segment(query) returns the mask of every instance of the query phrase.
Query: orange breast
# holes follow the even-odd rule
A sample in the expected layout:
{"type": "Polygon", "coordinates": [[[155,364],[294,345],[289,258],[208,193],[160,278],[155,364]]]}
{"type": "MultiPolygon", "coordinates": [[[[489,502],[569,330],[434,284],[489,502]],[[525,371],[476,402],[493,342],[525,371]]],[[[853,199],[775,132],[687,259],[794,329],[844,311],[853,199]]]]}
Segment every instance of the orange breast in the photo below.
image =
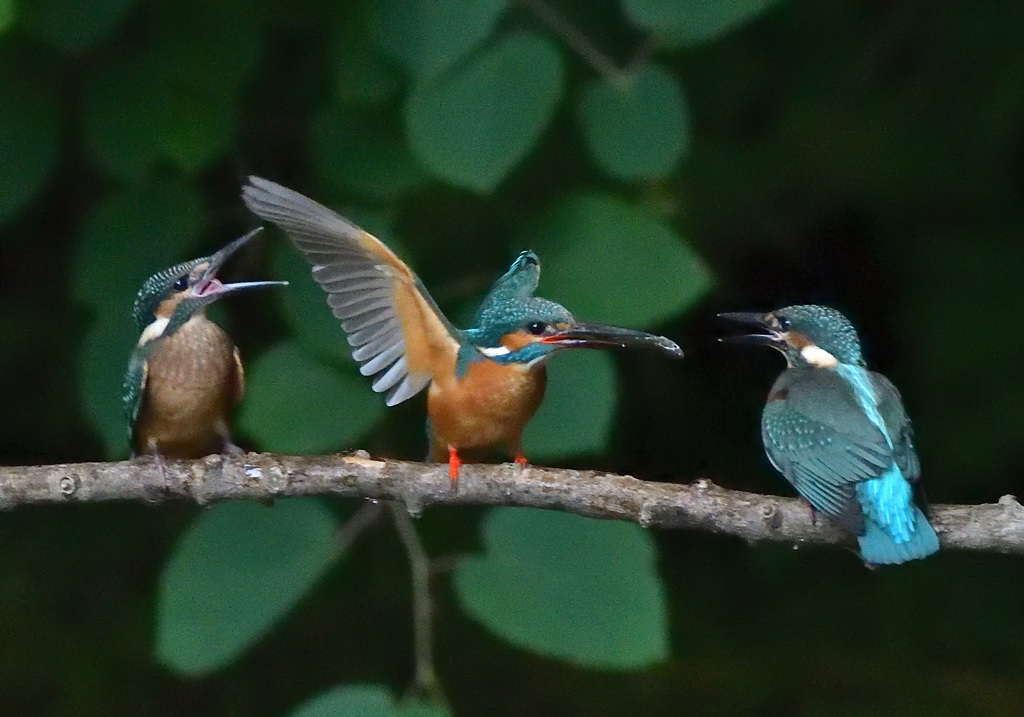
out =
{"type": "Polygon", "coordinates": [[[450,371],[443,371],[441,380],[435,379],[431,384],[428,395],[428,408],[432,437],[432,452],[435,460],[446,460],[448,445],[460,449],[488,448],[496,446],[507,447],[512,454],[518,453],[523,429],[542,401],[546,382],[546,373],[543,366],[526,367],[517,365],[504,365],[488,360],[472,363],[464,376],[456,381],[453,362],[450,371]]]}
{"type": "Polygon", "coordinates": [[[152,454],[156,449],[163,455],[173,458],[192,458],[223,450],[224,443],[230,439],[227,419],[229,412],[241,397],[243,379],[233,343],[219,326],[200,316],[192,319],[170,337],[162,340],[149,359],[146,387],[135,432],[136,451],[152,454]]]}

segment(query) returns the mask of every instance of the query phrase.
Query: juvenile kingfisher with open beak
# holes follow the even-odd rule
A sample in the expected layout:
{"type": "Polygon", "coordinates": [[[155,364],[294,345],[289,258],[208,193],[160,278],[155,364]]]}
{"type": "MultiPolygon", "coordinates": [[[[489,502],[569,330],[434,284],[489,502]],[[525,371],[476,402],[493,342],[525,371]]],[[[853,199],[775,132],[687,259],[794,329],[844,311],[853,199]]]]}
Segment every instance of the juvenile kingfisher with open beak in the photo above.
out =
{"type": "Polygon", "coordinates": [[[229,414],[244,394],[244,371],[238,349],[224,330],[205,317],[205,308],[214,301],[236,292],[286,284],[280,281],[259,281],[225,284],[218,280],[217,273],[226,260],[258,233],[258,229],[234,241],[213,255],[181,263],[156,273],[143,284],[134,303],[133,316],[141,336],[131,355],[124,383],[124,405],[128,422],[128,434],[133,453],[178,459],[196,458],[212,453],[238,449],[230,439],[229,414]]]}
{"type": "Polygon", "coordinates": [[[431,461],[447,462],[453,487],[457,480],[463,453],[503,447],[521,465],[527,464],[521,445],[523,430],[542,400],[546,384],[545,361],[557,350],[569,348],[652,347],[678,358],[683,354],[677,344],[663,337],[627,329],[577,321],[569,311],[557,303],[533,296],[541,268],[535,253],[523,251],[484,299],[471,328],[459,330],[446,319],[415,274],[384,243],[329,209],[299,193],[262,178],[250,177],[242,193],[245,204],[255,215],[282,228],[312,266],[312,276],[327,293],[327,303],[342,324],[362,374],[374,377],[372,389],[386,394],[387,406],[398,405],[429,386],[427,406],[431,461]]]}
{"type": "Polygon", "coordinates": [[[868,564],[896,564],[925,557],[939,550],[939,540],[922,509],[915,502],[914,489],[921,472],[910,422],[897,389],[885,376],[867,369],[855,327],[838,311],[823,306],[797,304],[768,313],[726,313],[719,316],[755,327],[757,332],[740,338],[748,342],[771,346],[783,354],[788,364],[771,389],[762,416],[761,432],[768,459],[808,503],[857,538],[861,556],[868,564]]]}

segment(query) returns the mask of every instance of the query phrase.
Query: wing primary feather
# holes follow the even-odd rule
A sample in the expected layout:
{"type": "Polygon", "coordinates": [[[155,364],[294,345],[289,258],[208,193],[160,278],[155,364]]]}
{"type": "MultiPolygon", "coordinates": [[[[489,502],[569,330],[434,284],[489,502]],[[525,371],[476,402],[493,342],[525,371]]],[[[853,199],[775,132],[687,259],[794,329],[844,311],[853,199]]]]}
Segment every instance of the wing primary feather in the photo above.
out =
{"type": "MultiPolygon", "coordinates": [[[[358,307],[360,302],[369,302],[372,300],[376,302],[382,302],[385,307],[390,305],[391,297],[391,292],[385,288],[378,288],[372,291],[333,291],[328,295],[333,299],[332,307],[340,309],[348,307],[358,307]]],[[[365,313],[365,310],[359,310],[358,313],[365,313]]]]}
{"type": "Polygon", "coordinates": [[[328,294],[328,303],[333,309],[342,310],[346,313],[346,318],[350,316],[355,316],[379,309],[388,309],[392,307],[392,300],[390,296],[383,298],[362,299],[354,302],[350,301],[345,297],[337,294],[328,294]]]}
{"type": "Polygon", "coordinates": [[[374,339],[387,337],[388,341],[397,341],[401,339],[400,332],[393,327],[380,323],[376,323],[347,334],[349,344],[354,347],[358,347],[375,340],[374,339]]]}
{"type": "Polygon", "coordinates": [[[411,375],[406,375],[400,383],[387,394],[386,405],[391,406],[404,402],[421,391],[429,382],[429,377],[425,377],[415,378],[411,375]]]}
{"type": "Polygon", "coordinates": [[[401,339],[401,327],[393,320],[393,316],[389,313],[384,311],[372,312],[358,316],[339,316],[340,311],[333,311],[334,315],[341,320],[344,330],[350,335],[355,332],[362,330],[367,330],[378,325],[383,325],[393,329],[398,333],[401,339]]]}
{"type": "Polygon", "coordinates": [[[406,376],[406,362],[404,356],[397,361],[385,372],[375,379],[372,385],[373,390],[380,392],[384,392],[396,385],[400,380],[406,376]]]}
{"type": "Polygon", "coordinates": [[[356,360],[362,364],[360,370],[366,375],[374,375],[373,390],[387,393],[387,405],[394,405],[411,397],[429,383],[433,372],[450,365],[458,351],[460,334],[444,317],[412,271],[382,242],[326,207],[299,193],[262,178],[252,176],[242,191],[243,200],[249,209],[263,219],[276,224],[286,232],[311,265],[313,277],[324,290],[333,315],[341,321],[356,360]]]}
{"type": "Polygon", "coordinates": [[[373,375],[381,371],[403,355],[403,348],[401,344],[394,344],[382,350],[371,350],[364,353],[365,346],[353,351],[353,358],[357,361],[365,362],[360,368],[360,372],[364,375],[368,376],[373,375]]]}

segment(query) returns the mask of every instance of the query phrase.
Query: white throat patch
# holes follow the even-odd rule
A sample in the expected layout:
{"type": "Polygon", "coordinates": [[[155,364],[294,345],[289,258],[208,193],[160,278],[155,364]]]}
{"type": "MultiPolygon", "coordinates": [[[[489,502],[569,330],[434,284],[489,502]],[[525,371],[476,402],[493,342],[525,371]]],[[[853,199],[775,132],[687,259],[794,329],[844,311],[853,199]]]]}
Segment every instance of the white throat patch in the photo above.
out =
{"type": "Polygon", "coordinates": [[[839,362],[834,355],[816,345],[812,344],[801,348],[800,353],[803,359],[813,366],[821,368],[832,368],[838,366],[839,362]]]}
{"type": "Polygon", "coordinates": [[[144,329],[139,339],[137,346],[141,347],[158,338],[162,335],[169,323],[169,318],[158,317],[144,329]]]}
{"type": "Polygon", "coordinates": [[[479,349],[486,357],[494,357],[506,355],[510,353],[510,349],[504,346],[498,346],[496,347],[480,347],[479,349]]]}

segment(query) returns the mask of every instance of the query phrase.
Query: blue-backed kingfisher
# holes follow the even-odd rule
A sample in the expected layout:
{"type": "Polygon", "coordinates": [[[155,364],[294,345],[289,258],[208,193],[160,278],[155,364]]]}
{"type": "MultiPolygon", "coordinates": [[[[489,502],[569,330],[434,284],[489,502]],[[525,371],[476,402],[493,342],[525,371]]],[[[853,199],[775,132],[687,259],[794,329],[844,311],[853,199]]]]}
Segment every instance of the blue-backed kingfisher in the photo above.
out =
{"type": "Polygon", "coordinates": [[[867,564],[896,564],[925,557],[939,550],[939,540],[922,509],[915,503],[914,486],[920,476],[920,463],[914,447],[912,428],[898,391],[887,378],[866,368],[857,333],[850,322],[838,311],[824,306],[796,305],[768,313],[725,313],[721,317],[759,327],[758,333],[741,338],[775,348],[786,357],[787,367],[772,386],[762,417],[762,438],[770,462],[814,509],[825,514],[839,526],[857,536],[861,555],[867,564]]]}
{"type": "Polygon", "coordinates": [[[217,279],[217,273],[226,260],[258,233],[258,229],[234,241],[213,255],[184,262],[157,272],[144,282],[135,300],[133,314],[140,337],[131,355],[124,383],[124,405],[128,422],[129,441],[134,453],[181,459],[201,457],[210,453],[239,449],[230,441],[229,412],[240,401],[244,391],[244,372],[238,349],[223,329],[205,317],[205,307],[226,295],[245,290],[287,284],[279,281],[261,281],[224,284],[217,279]]]}
{"type": "Polygon", "coordinates": [[[444,316],[414,273],[382,242],[319,203],[268,180],[251,176],[241,195],[250,211],[283,229],[312,266],[312,276],[327,293],[327,302],[342,324],[362,374],[373,377],[373,390],[386,393],[386,404],[392,406],[409,399],[429,385],[427,406],[431,461],[447,462],[453,487],[464,455],[502,447],[522,465],[526,464],[520,443],[525,425],[539,407],[546,386],[545,360],[559,349],[651,346],[679,358],[683,352],[671,340],[639,331],[577,321],[569,311],[557,303],[533,296],[541,271],[537,256],[528,250],[520,254],[506,274],[499,278],[479,309],[471,329],[458,330],[444,316]]]}

